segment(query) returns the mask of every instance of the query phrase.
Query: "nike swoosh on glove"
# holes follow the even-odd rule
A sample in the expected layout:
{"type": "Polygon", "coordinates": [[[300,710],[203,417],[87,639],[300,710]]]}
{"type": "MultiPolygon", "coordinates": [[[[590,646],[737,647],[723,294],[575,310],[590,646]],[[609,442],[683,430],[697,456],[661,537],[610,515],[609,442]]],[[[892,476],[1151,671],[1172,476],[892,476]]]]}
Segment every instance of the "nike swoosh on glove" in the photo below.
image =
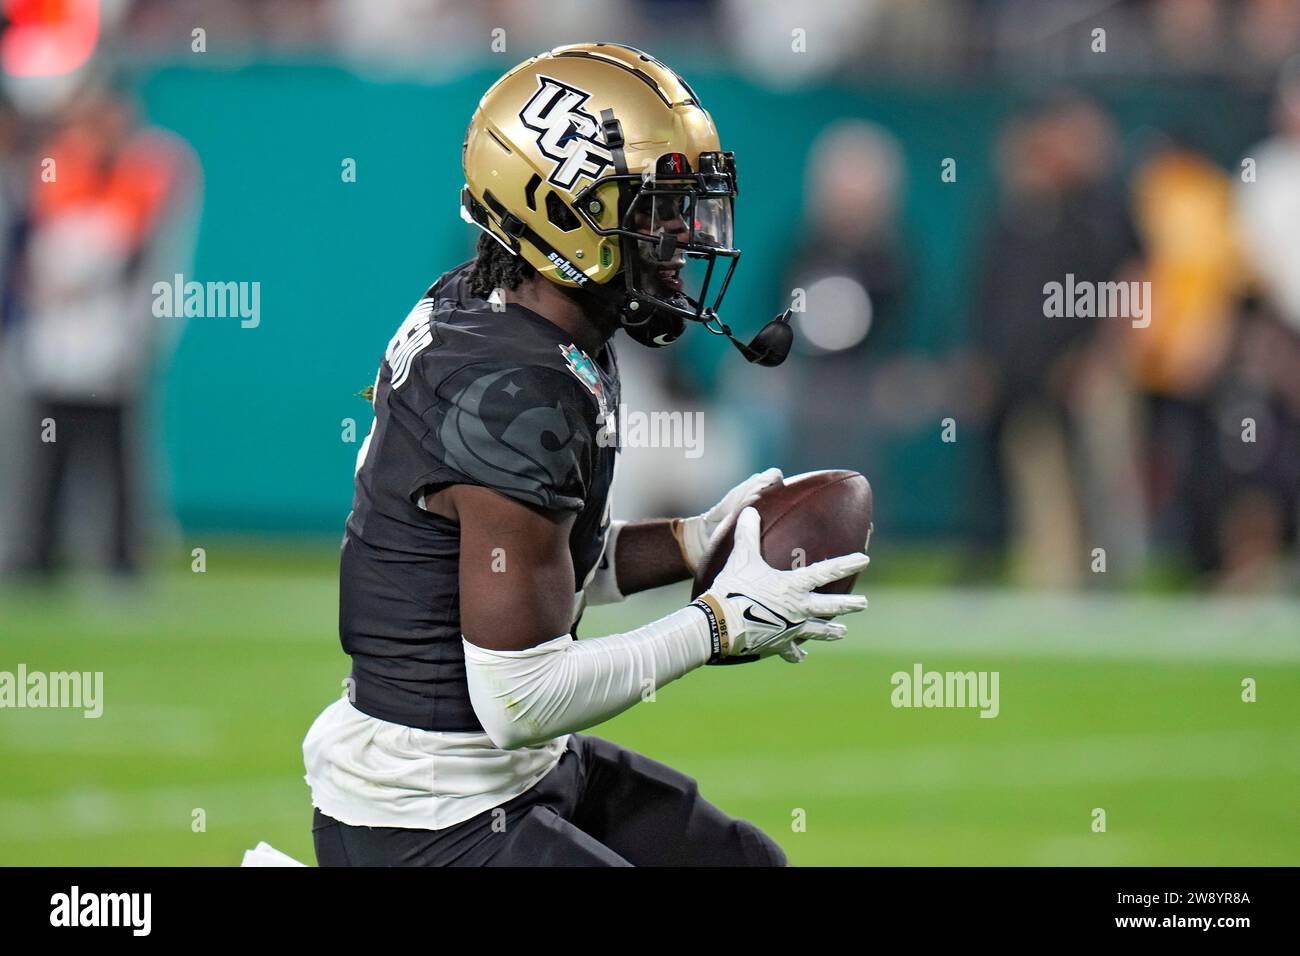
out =
{"type": "Polygon", "coordinates": [[[818,562],[803,568],[786,571],[771,568],[762,558],[760,544],[760,516],[755,508],[746,507],[738,517],[732,553],[711,587],[694,602],[709,617],[714,633],[714,660],[741,655],[769,656],[775,653],[796,664],[807,655],[795,639],[838,640],[847,632],[844,625],[825,619],[862,610],[868,606],[865,596],[817,594],[814,589],[864,570],[871,561],[866,554],[859,552],[818,562]]]}
{"type": "Polygon", "coordinates": [[[684,561],[692,574],[696,573],[707,555],[714,538],[724,523],[735,514],[755,502],[761,493],[783,482],[783,472],[778,468],[770,468],[753,475],[730,490],[718,503],[703,514],[675,521],[672,530],[679,543],[684,561]]]}

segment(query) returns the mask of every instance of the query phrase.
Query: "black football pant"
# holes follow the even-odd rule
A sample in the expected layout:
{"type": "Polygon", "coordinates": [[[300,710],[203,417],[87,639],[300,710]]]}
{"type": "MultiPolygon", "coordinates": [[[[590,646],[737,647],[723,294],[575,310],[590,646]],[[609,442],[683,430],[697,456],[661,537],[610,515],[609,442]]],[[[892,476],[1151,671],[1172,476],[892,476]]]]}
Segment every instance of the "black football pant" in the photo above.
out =
{"type": "Polygon", "coordinates": [[[123,574],[135,571],[136,563],[133,548],[134,520],[128,458],[127,411],[122,404],[98,404],[48,400],[35,403],[36,423],[49,419],[56,425],[54,442],[34,441],[28,492],[30,496],[24,519],[26,529],[18,558],[20,571],[47,576],[55,568],[59,510],[66,488],[89,497],[93,508],[108,508],[111,538],[108,564],[111,571],[123,574]],[[92,471],[97,455],[107,470],[101,474],[92,471]]]}
{"type": "Polygon", "coordinates": [[[492,810],[440,831],[346,825],[315,810],[313,832],[316,857],[322,866],[785,866],[786,858],[779,846],[751,823],[729,817],[700,797],[695,780],[662,764],[599,738],[574,734],[556,767],[532,789],[492,810]]]}

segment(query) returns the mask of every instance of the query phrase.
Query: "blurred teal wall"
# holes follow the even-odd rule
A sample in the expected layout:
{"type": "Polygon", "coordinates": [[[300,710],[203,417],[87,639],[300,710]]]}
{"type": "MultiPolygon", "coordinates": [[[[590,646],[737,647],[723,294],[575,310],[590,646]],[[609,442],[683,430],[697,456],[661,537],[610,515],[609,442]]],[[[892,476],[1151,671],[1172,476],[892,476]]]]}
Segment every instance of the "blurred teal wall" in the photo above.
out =
{"type": "MultiPolygon", "coordinates": [[[[370,426],[369,408],[355,393],[372,381],[388,337],[431,280],[469,255],[475,236],[458,218],[459,149],[465,127],[481,93],[503,69],[496,59],[477,70],[436,84],[379,82],[333,67],[304,64],[261,64],[229,69],[160,68],[141,79],[148,118],[188,139],[200,157],[206,190],[195,264],[187,280],[261,282],[261,325],[245,330],[233,319],[190,319],[164,380],[160,413],[167,493],[186,528],[339,531],[350,504],[352,470],[358,445],[341,441],[342,419],[355,418],[359,442],[370,426]],[[342,182],[341,162],[356,159],[357,182],[342,182]]],[[[728,298],[727,318],[744,331],[755,329],[789,297],[781,281],[787,255],[799,241],[804,194],[802,173],[810,143],[821,128],[840,117],[866,117],[891,129],[903,143],[909,174],[904,226],[916,281],[906,309],[912,345],[938,355],[964,341],[973,253],[995,198],[989,151],[998,125],[1024,90],[1003,81],[968,87],[772,90],[704,65],[681,62],[739,161],[743,188],[736,233],[744,255],[728,298]],[[939,182],[940,161],[949,155],[958,159],[958,183],[939,182]]],[[[953,476],[950,453],[928,432],[891,441],[890,458],[872,478],[898,532],[949,534],[966,526],[970,502],[953,476]]],[[[1223,88],[1135,88],[1130,81],[1121,93],[1099,90],[1129,132],[1149,123],[1214,132],[1206,146],[1226,165],[1264,129],[1264,103],[1223,88]]],[[[673,356],[705,387],[713,383],[719,360],[737,360],[724,342],[695,330],[673,356]]]]}

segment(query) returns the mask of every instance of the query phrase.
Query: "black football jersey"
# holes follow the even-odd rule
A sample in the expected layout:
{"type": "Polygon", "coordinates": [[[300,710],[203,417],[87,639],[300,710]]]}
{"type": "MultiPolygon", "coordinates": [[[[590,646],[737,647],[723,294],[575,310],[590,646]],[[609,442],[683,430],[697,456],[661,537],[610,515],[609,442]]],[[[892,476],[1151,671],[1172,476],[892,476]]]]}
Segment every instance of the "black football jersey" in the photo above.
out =
{"type": "Polygon", "coordinates": [[[482,732],[467,691],[459,614],[459,526],[422,508],[424,494],[454,484],[480,485],[538,508],[576,512],[569,546],[579,590],[602,554],[617,450],[614,414],[619,402],[619,380],[612,345],[590,358],[573,344],[568,334],[536,313],[514,304],[494,306],[468,292],[468,262],[440,278],[414,307],[390,343],[381,364],[373,398],[375,421],[358,457],[354,498],[342,547],[340,575],[340,635],[344,650],[352,657],[353,705],[371,716],[425,730],[482,732]]]}

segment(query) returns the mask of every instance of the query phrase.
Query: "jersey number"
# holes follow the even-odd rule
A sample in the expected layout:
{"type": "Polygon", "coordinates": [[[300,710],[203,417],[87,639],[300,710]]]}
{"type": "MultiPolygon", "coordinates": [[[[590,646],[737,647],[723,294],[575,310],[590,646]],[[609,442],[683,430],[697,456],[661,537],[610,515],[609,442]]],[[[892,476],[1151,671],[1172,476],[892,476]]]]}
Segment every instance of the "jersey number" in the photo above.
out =
{"type": "Polygon", "coordinates": [[[435,304],[433,299],[422,299],[410,312],[387,347],[385,358],[392,372],[391,388],[399,388],[408,378],[413,361],[418,354],[432,343],[433,339],[430,324],[431,315],[435,304]]]}

